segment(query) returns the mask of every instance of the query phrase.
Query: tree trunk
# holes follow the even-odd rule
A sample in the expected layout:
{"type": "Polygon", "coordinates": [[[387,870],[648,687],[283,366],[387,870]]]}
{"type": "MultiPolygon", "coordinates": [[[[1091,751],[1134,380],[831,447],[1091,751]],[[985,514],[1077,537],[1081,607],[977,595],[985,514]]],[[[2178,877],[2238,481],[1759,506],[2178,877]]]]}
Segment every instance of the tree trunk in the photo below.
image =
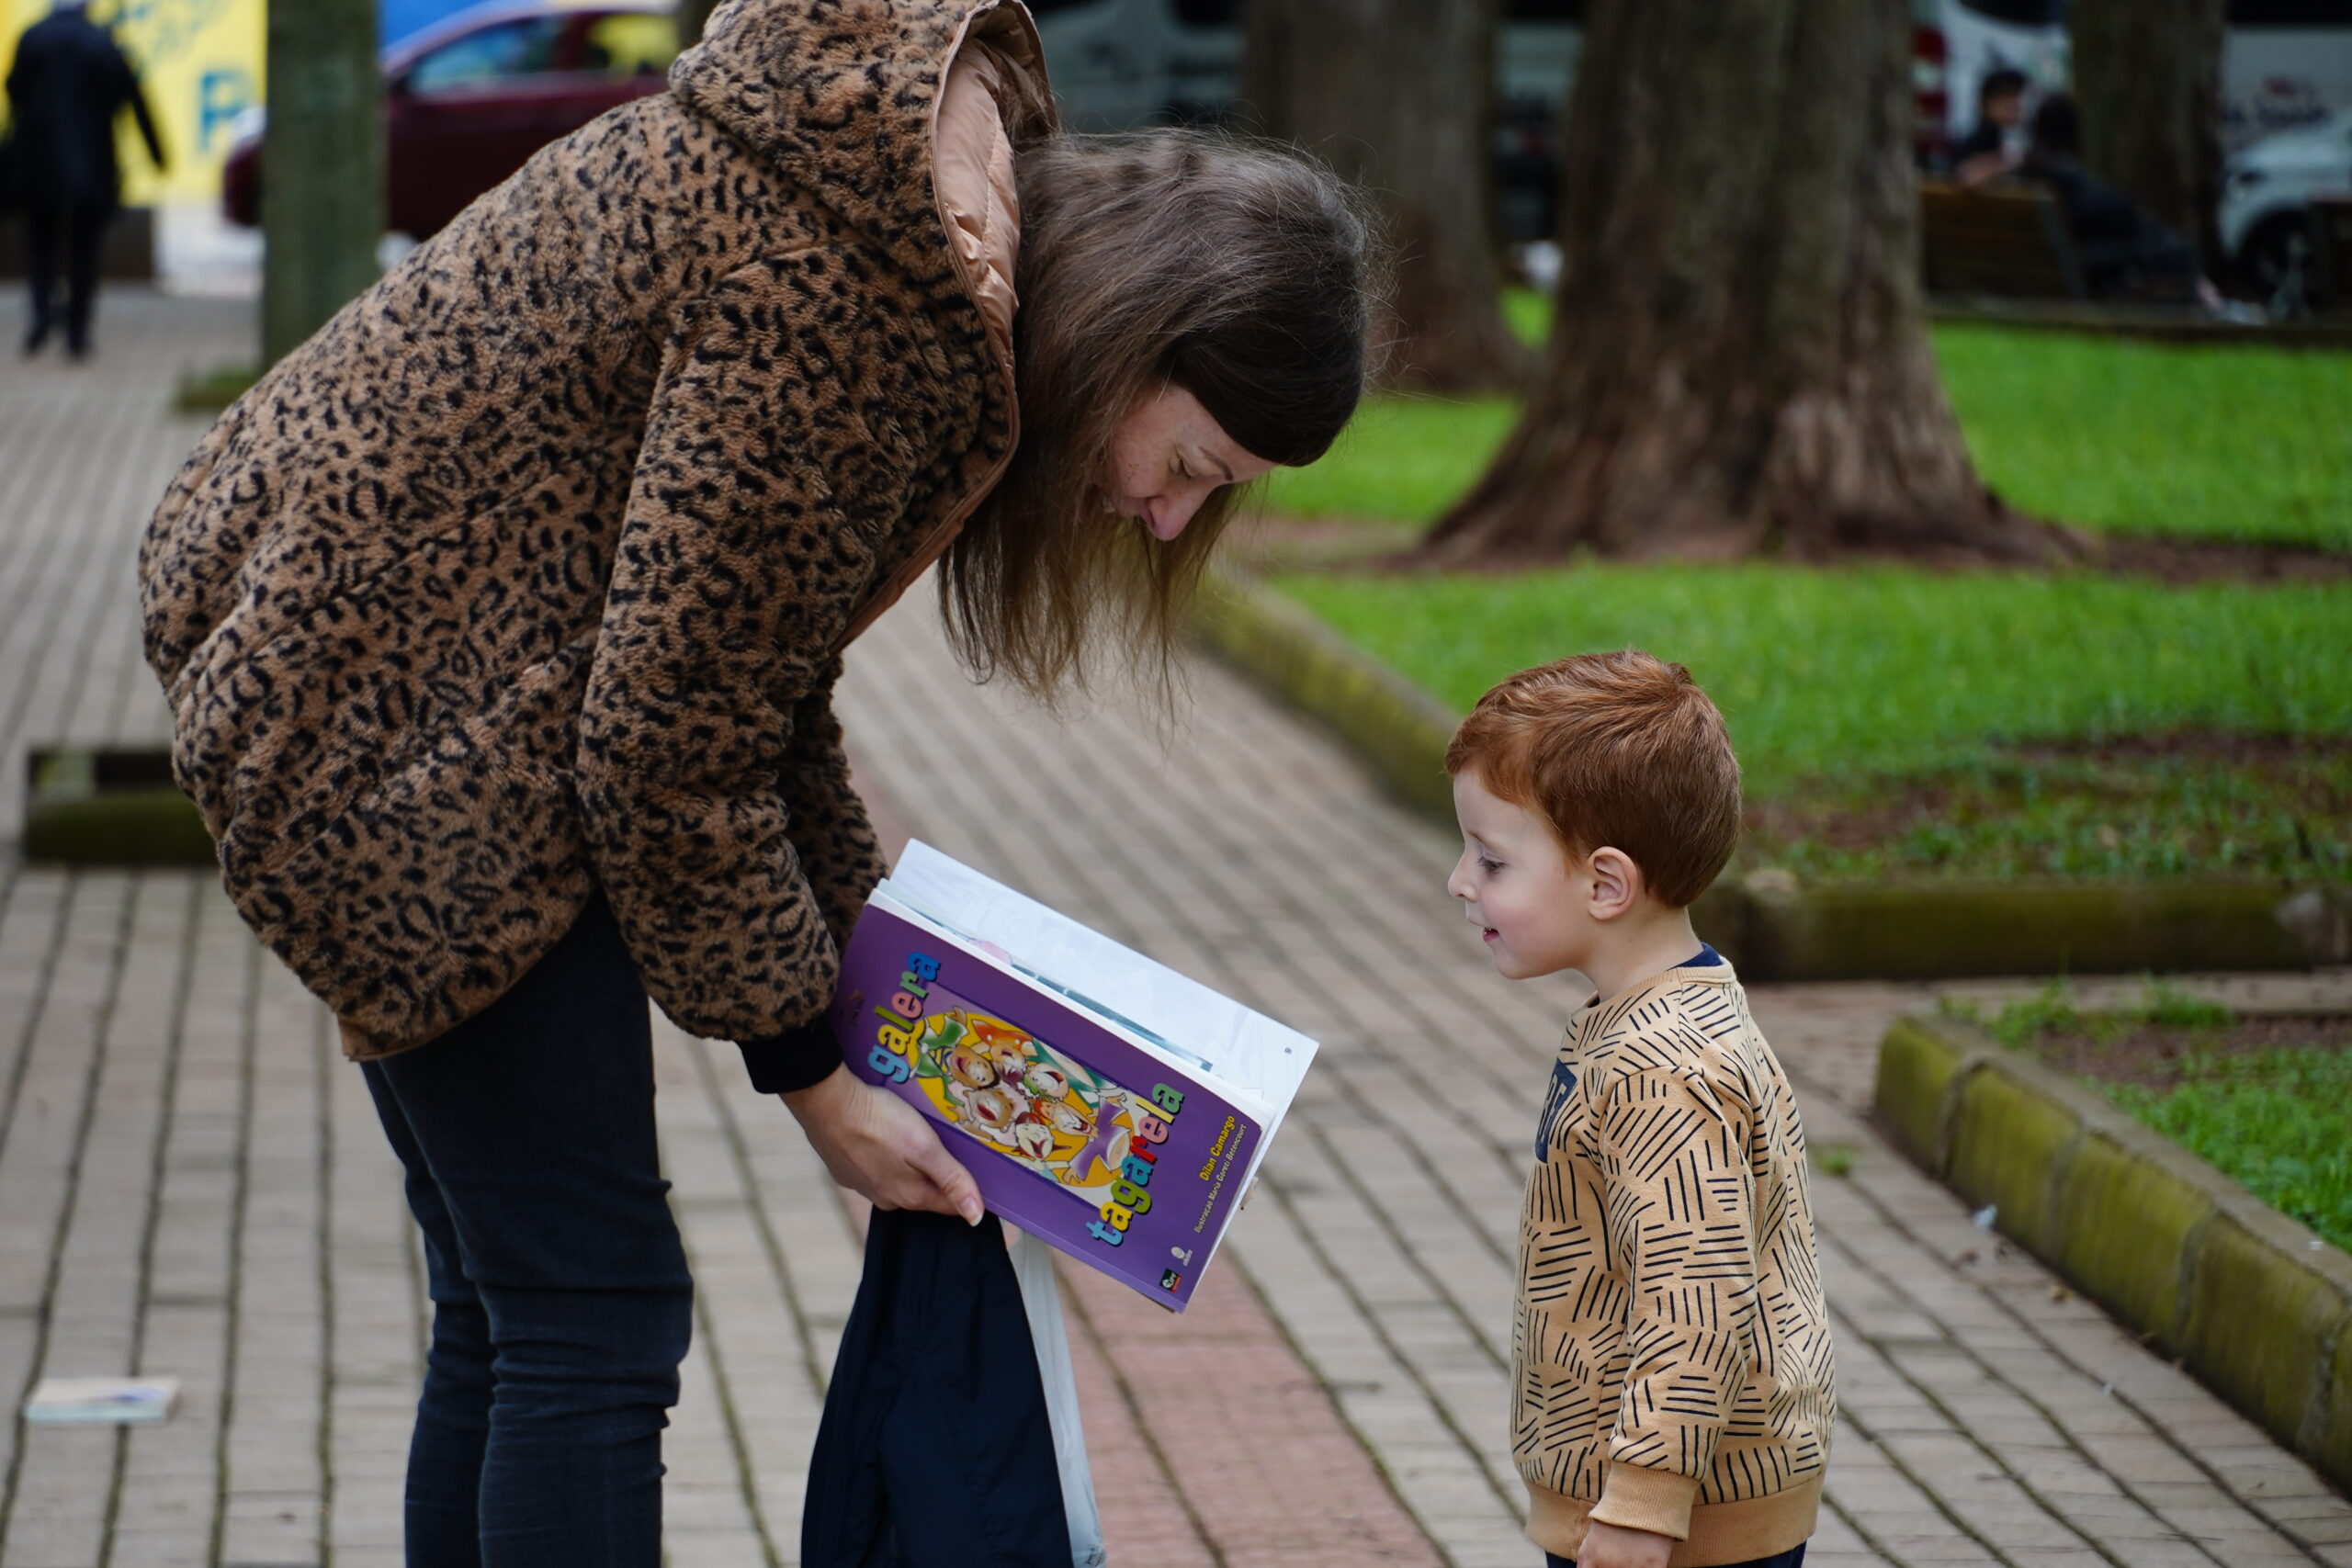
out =
{"type": "Polygon", "coordinates": [[[718,0],[674,0],[679,46],[682,50],[692,46],[699,41],[709,16],[718,0]]]}
{"type": "Polygon", "coordinates": [[[377,249],[384,230],[384,163],[381,89],[376,55],[377,22],[375,0],[302,0],[269,6],[266,31],[268,102],[263,164],[266,186],[260,207],[265,246],[262,321],[263,358],[269,365],[300,344],[378,277],[377,249]]]}
{"type": "Polygon", "coordinates": [[[1393,299],[1391,379],[1435,389],[1526,385],[1536,359],[1510,333],[1501,315],[1491,194],[1498,0],[1252,0],[1247,8],[1243,103],[1263,133],[1300,143],[1377,194],[1397,257],[1393,299]]]}
{"type": "Polygon", "coordinates": [[[2200,248],[2209,266],[2221,253],[2214,226],[2222,164],[2220,136],[2222,57],[2225,29],[2225,0],[2080,0],[2071,14],[2074,77],[2083,129],[2085,166],[2091,174],[2119,187],[2200,248]]]}
{"type": "Polygon", "coordinates": [[[1487,475],[1434,529],[1419,554],[1437,564],[1523,564],[1589,549],[1611,555],[1725,558],[1766,552],[1812,559],[1848,549],[1891,550],[1951,558],[2048,558],[2072,552],[2070,536],[2007,511],[1976,479],[1931,359],[1922,310],[1917,183],[1911,162],[1910,21],[1906,0],[1594,0],[1566,129],[1562,280],[1545,381],[1487,475]]]}

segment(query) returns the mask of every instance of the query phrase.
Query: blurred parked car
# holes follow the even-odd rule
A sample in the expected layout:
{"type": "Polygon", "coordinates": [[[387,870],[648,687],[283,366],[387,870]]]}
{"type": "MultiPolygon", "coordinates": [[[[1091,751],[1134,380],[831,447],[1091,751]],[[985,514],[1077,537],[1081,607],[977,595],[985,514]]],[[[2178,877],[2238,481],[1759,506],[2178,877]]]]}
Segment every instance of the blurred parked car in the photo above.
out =
{"type": "MultiPolygon", "coordinates": [[[[469,203],[513,173],[537,150],[619,104],[662,89],[678,44],[669,0],[492,0],[462,11],[386,50],[379,60],[386,85],[388,228],[423,240],[443,227],[469,203]]],[[[255,226],[262,192],[262,115],[256,111],[240,125],[224,170],[223,209],[232,222],[255,226]]]]}
{"type": "Polygon", "coordinates": [[[2309,256],[2312,239],[2310,202],[2322,198],[2352,198],[2352,111],[2345,111],[2306,128],[2266,137],[2232,156],[2226,166],[2218,224],[2222,242],[2245,283],[2267,299],[2285,285],[2298,251],[2309,256]]]}

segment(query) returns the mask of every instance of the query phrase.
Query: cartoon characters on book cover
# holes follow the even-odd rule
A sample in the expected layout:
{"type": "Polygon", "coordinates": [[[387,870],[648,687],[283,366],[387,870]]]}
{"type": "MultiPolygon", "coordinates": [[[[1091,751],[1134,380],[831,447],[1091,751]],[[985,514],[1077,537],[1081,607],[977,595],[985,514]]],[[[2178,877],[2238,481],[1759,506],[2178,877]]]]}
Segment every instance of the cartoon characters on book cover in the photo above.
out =
{"type": "Polygon", "coordinates": [[[1227,1186],[1256,1125],[1209,1094],[1209,1111],[1188,1111],[1186,1100],[1204,1095],[1203,1085],[1153,1058],[1057,998],[1050,982],[1025,980],[977,958],[953,957],[984,1004],[943,984],[943,947],[902,917],[869,905],[848,948],[831,1020],[852,1071],[907,1100],[972,1141],[949,1140],[950,1152],[970,1168],[990,1208],[1073,1256],[1181,1311],[1198,1276],[1193,1259],[1203,1243],[1211,1247],[1237,1196],[1227,1186]],[[1004,1015],[1033,1009],[1035,1022],[1056,1034],[1056,1044],[1004,1015]],[[1032,1178],[1078,1201],[1067,1210],[1032,1178]],[[978,1158],[973,1145],[1021,1169],[1017,1177],[993,1158],[978,1158]],[[1146,1232],[1151,1237],[1138,1251],[1127,1245],[1146,1232]]]}
{"type": "Polygon", "coordinates": [[[1015,1026],[935,989],[931,1000],[947,1008],[924,1017],[914,1046],[912,1081],[943,1120],[1069,1190],[1091,1207],[1108,1200],[1136,1134],[1134,1102],[1130,1092],[1015,1026]]]}

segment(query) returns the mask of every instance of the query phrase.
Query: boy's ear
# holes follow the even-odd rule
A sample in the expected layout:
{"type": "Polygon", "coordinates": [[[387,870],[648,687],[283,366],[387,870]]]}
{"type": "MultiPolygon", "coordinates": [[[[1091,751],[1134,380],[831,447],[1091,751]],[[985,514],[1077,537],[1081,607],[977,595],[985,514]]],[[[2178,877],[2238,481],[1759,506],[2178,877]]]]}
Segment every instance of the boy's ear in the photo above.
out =
{"type": "Polygon", "coordinates": [[[1613,847],[1602,846],[1587,858],[1593,882],[1589,910],[1595,919],[1605,920],[1620,917],[1632,908],[1643,890],[1643,875],[1639,865],[1628,855],[1613,847]]]}

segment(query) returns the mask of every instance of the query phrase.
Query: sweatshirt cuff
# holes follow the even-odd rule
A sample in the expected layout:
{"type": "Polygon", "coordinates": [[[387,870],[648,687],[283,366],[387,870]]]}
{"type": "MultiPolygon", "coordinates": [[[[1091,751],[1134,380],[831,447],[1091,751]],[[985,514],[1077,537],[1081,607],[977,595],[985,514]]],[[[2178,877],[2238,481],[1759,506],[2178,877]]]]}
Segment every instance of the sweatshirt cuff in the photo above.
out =
{"type": "Polygon", "coordinates": [[[1696,1478],[1611,1461],[1600,1499],[1588,1517],[1604,1524],[1652,1532],[1680,1540],[1689,1537],[1690,1517],[1700,1484],[1696,1478]]]}
{"type": "Polygon", "coordinates": [[[761,1093],[786,1094],[815,1086],[842,1065],[843,1055],[824,1014],[777,1034],[738,1042],[751,1083],[761,1093]]]}

